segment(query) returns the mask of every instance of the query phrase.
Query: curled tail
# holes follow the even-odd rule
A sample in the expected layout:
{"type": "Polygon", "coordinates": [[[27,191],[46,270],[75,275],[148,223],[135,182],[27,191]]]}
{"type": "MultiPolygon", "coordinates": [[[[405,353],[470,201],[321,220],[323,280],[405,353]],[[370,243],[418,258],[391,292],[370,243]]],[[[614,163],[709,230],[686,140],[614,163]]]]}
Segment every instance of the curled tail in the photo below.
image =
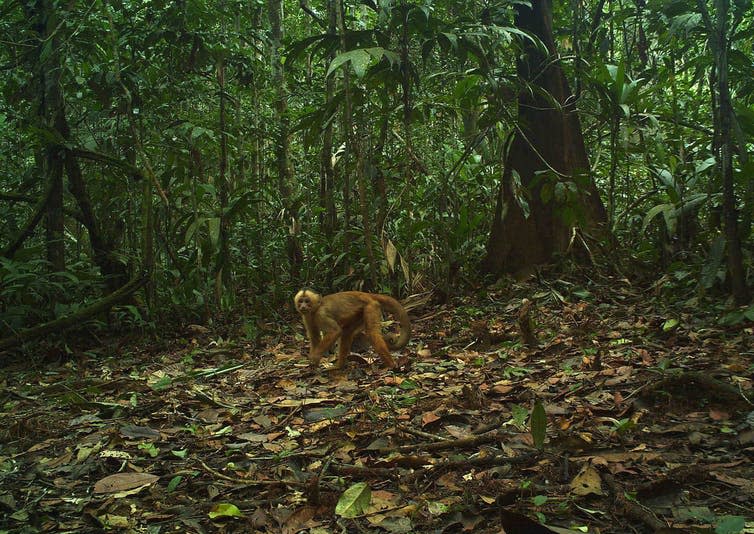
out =
{"type": "Polygon", "coordinates": [[[394,336],[385,338],[390,350],[395,350],[405,347],[410,339],[411,331],[411,324],[407,312],[397,300],[387,295],[377,294],[371,294],[370,296],[379,302],[382,308],[393,315],[400,325],[400,334],[395,338],[394,336]]]}

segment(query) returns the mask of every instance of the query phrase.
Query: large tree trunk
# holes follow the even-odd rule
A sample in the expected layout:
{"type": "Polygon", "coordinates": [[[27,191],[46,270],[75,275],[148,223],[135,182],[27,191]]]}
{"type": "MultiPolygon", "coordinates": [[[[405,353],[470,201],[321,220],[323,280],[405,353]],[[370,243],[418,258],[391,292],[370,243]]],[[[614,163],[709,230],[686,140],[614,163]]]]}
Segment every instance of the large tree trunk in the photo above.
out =
{"type": "Polygon", "coordinates": [[[551,260],[554,255],[568,250],[573,227],[596,228],[606,221],[605,209],[589,172],[590,168],[578,117],[567,81],[558,62],[552,60],[556,52],[552,32],[550,0],[533,0],[532,8],[516,5],[516,26],[539,37],[548,49],[547,55],[529,41],[523,40],[524,51],[517,63],[518,76],[533,86],[522,91],[518,97],[519,125],[507,154],[491,233],[482,267],[483,271],[495,274],[514,273],[551,260]],[[543,90],[557,102],[559,107],[543,95],[543,90]]]}

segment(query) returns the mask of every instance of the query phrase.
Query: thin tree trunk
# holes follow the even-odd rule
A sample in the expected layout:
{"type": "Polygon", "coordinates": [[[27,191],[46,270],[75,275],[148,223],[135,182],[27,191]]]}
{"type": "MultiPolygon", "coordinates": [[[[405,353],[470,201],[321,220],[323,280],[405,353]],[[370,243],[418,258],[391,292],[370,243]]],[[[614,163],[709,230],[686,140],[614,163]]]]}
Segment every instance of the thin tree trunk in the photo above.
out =
{"type": "MultiPolygon", "coordinates": [[[[744,241],[749,240],[752,226],[752,219],[754,216],[754,179],[749,179],[746,183],[743,196],[743,208],[741,224],[739,225],[740,231],[740,236],[744,241]]],[[[734,122],[733,127],[738,148],[738,154],[741,166],[745,168],[749,166],[749,157],[746,138],[735,114],[732,118],[734,122]]]]}
{"type": "Polygon", "coordinates": [[[134,95],[127,85],[121,79],[121,67],[118,59],[120,56],[117,33],[109,9],[103,9],[103,13],[108,20],[110,29],[107,33],[115,62],[113,73],[115,80],[121,87],[125,104],[125,113],[129,126],[133,151],[128,155],[135,160],[131,163],[135,168],[137,156],[141,158],[144,178],[142,185],[142,217],[141,238],[142,270],[147,274],[148,278],[145,284],[145,301],[148,313],[150,312],[156,298],[155,271],[155,256],[154,243],[155,227],[153,201],[153,191],[156,191],[164,204],[169,215],[170,205],[166,195],[159,182],[143,145],[133,109],[134,95]]]}
{"type": "Polygon", "coordinates": [[[301,275],[300,271],[303,260],[303,252],[298,237],[300,233],[300,223],[298,219],[298,204],[293,202],[290,183],[289,142],[289,129],[287,113],[287,91],[283,64],[280,56],[283,34],[282,20],[283,14],[283,0],[268,0],[268,15],[271,27],[270,38],[270,55],[273,84],[276,92],[274,105],[277,119],[275,141],[276,158],[279,189],[286,214],[290,219],[286,244],[293,282],[296,286],[300,285],[301,275]]]}
{"type": "Polygon", "coordinates": [[[376,289],[377,285],[377,266],[373,243],[373,224],[367,187],[367,178],[364,142],[366,135],[366,127],[364,123],[363,109],[357,127],[356,138],[353,143],[355,150],[357,170],[357,178],[360,207],[364,232],[365,248],[368,265],[368,271],[370,279],[370,289],[376,289]]]}
{"type": "MultiPolygon", "coordinates": [[[[127,266],[115,257],[112,241],[108,241],[101,230],[94,211],[78,161],[72,152],[68,151],[65,158],[66,173],[68,177],[69,190],[76,200],[82,215],[81,222],[86,227],[89,237],[94,263],[99,267],[107,288],[111,292],[125,284],[128,278],[127,266]]],[[[66,137],[68,136],[66,124],[66,137]]]]}
{"type": "Polygon", "coordinates": [[[219,233],[215,272],[215,304],[219,309],[222,304],[223,289],[229,288],[231,283],[231,272],[229,247],[230,231],[230,223],[228,219],[227,210],[229,195],[229,186],[227,178],[228,155],[227,144],[226,117],[225,68],[225,62],[221,59],[217,67],[217,76],[219,91],[219,118],[220,140],[220,158],[217,184],[219,204],[219,233]]]}
{"type": "Polygon", "coordinates": [[[378,204],[375,226],[381,240],[385,240],[384,224],[386,220],[388,207],[387,190],[387,185],[382,163],[385,159],[384,148],[387,141],[389,126],[389,102],[386,98],[380,111],[380,127],[376,145],[372,153],[374,160],[380,162],[379,168],[376,171],[376,175],[374,179],[374,190],[377,196],[378,204]]]}
{"type": "MultiPolygon", "coordinates": [[[[42,0],[37,3],[35,8],[38,19],[38,31],[41,43],[39,61],[40,101],[38,110],[41,124],[52,132],[60,132],[64,118],[64,103],[61,85],[60,34],[58,26],[63,13],[56,11],[56,4],[51,0],[42,0]],[[42,54],[43,47],[50,52],[42,54]]],[[[56,143],[47,142],[44,147],[43,174],[50,185],[48,201],[46,207],[46,244],[47,258],[53,271],[64,271],[66,267],[64,241],[63,185],[64,147],[56,143]]]]}
{"type": "MultiPolygon", "coordinates": [[[[410,38],[408,33],[409,23],[408,17],[410,10],[410,6],[405,3],[402,7],[403,18],[402,22],[401,43],[401,79],[403,106],[403,119],[404,137],[406,145],[406,150],[410,155],[413,151],[412,144],[411,126],[412,104],[411,92],[410,51],[410,38]]],[[[410,176],[406,176],[406,182],[410,181],[410,176]]],[[[404,168],[409,169],[406,165],[404,168]]]]}
{"type": "Polygon", "coordinates": [[[717,124],[720,146],[718,162],[723,194],[723,218],[727,249],[727,264],[730,277],[732,295],[738,305],[749,303],[750,295],[746,282],[742,251],[738,228],[738,213],[734,186],[733,165],[733,113],[728,82],[728,54],[729,50],[728,23],[729,0],[715,0],[716,18],[713,22],[704,0],[697,0],[697,5],[701,13],[708,31],[708,40],[717,73],[716,93],[719,107],[717,124]]]}
{"type": "Polygon", "coordinates": [[[618,115],[620,108],[617,108],[613,113],[610,122],[610,166],[608,192],[608,221],[611,226],[615,219],[616,199],[616,179],[618,167],[618,137],[620,129],[620,119],[618,115]]]}
{"type": "MultiPolygon", "coordinates": [[[[320,203],[323,211],[320,217],[320,225],[327,242],[332,243],[337,222],[337,217],[334,200],[335,180],[335,172],[333,164],[333,120],[328,120],[322,135],[320,178],[320,203]]],[[[327,0],[327,18],[328,22],[327,31],[333,35],[337,33],[337,14],[335,4],[337,0],[327,0]]],[[[335,89],[335,80],[334,76],[327,76],[326,81],[325,108],[329,110],[332,106],[335,89]]],[[[328,64],[334,57],[334,51],[328,58],[328,64]]]]}
{"type": "MultiPolygon", "coordinates": [[[[344,130],[348,152],[354,154],[356,161],[357,184],[364,236],[365,249],[368,265],[369,280],[371,288],[376,288],[377,275],[376,260],[373,248],[373,224],[370,214],[369,200],[367,196],[366,175],[366,164],[364,156],[363,131],[361,120],[358,125],[354,119],[354,112],[351,91],[350,74],[348,70],[344,70],[344,130]]],[[[345,15],[343,3],[339,1],[340,11],[337,19],[340,38],[341,49],[346,52],[346,36],[345,15]]]]}
{"type": "MultiPolygon", "coordinates": [[[[352,122],[350,114],[350,74],[348,70],[344,68],[343,75],[343,84],[345,100],[344,112],[341,117],[342,127],[346,142],[346,150],[342,160],[342,167],[346,168],[348,159],[353,150],[351,145],[352,135],[352,122]]],[[[350,174],[347,172],[343,172],[343,214],[344,240],[343,247],[346,252],[350,252],[351,240],[352,240],[351,229],[351,185],[350,174]]],[[[335,0],[337,10],[336,17],[338,32],[340,39],[341,52],[346,52],[346,46],[345,8],[343,0],[335,0]]]]}

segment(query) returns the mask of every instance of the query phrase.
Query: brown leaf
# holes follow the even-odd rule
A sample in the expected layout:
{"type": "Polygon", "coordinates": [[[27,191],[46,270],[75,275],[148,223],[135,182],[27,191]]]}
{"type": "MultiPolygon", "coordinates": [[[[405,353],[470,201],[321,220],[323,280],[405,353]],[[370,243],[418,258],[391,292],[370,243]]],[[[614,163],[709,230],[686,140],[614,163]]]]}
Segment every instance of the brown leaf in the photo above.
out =
{"type": "Polygon", "coordinates": [[[571,482],[570,484],[571,490],[574,495],[581,496],[592,494],[599,495],[603,495],[601,477],[598,471],[590,464],[586,464],[571,482]]]}
{"type": "Polygon", "coordinates": [[[734,477],[721,472],[714,471],[710,473],[715,479],[727,484],[738,487],[750,496],[754,496],[754,482],[748,479],[739,477],[734,477]]]}
{"type": "Polygon", "coordinates": [[[422,427],[437,421],[441,418],[433,412],[427,412],[422,415],[421,421],[422,419],[422,427]]]}
{"type": "Polygon", "coordinates": [[[144,488],[156,482],[159,478],[158,476],[146,473],[117,473],[106,477],[95,483],[94,489],[94,493],[113,493],[138,489],[144,488]]]}

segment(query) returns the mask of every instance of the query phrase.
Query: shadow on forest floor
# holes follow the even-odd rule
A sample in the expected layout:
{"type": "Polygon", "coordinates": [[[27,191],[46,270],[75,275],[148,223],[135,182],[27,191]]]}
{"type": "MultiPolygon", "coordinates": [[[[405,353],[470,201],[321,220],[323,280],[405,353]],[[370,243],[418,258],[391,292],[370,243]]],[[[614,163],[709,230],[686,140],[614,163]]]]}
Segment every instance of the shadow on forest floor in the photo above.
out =
{"type": "Polygon", "coordinates": [[[306,365],[303,339],[270,331],[259,349],[236,339],[221,341],[211,330],[158,344],[102,347],[87,359],[30,369],[29,361],[0,370],[3,427],[0,432],[0,529],[16,532],[92,532],[102,530],[152,532],[404,532],[688,532],[693,530],[737,533],[754,526],[754,400],[752,326],[724,329],[680,310],[670,317],[648,290],[616,282],[612,287],[522,284],[491,292],[484,298],[463,297],[451,306],[412,309],[414,334],[400,372],[387,372],[357,355],[346,373],[329,370],[332,358],[316,372],[306,365]],[[518,314],[523,296],[531,300],[537,346],[528,348],[519,343],[518,314]],[[535,448],[528,415],[538,399],[547,413],[547,439],[541,452],[535,448]]]}

